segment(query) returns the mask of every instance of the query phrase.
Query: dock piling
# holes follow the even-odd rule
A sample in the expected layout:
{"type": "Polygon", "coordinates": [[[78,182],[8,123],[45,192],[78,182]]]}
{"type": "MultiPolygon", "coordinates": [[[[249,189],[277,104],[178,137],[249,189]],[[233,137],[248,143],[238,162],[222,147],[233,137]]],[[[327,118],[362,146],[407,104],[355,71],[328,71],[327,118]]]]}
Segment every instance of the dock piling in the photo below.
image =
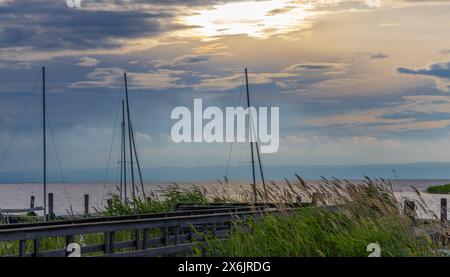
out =
{"type": "Polygon", "coordinates": [[[49,218],[50,218],[54,216],[54,197],[53,193],[48,193],[48,214],[49,218]]]}
{"type": "Polygon", "coordinates": [[[445,198],[441,198],[441,202],[440,203],[441,209],[440,218],[442,223],[446,223],[447,221],[447,199],[445,198]]]}
{"type": "Polygon", "coordinates": [[[33,209],[35,206],[35,197],[32,195],[30,198],[30,209],[33,209]]]}
{"type": "Polygon", "coordinates": [[[87,217],[89,214],[89,194],[85,194],[84,197],[84,213],[87,217]]]}

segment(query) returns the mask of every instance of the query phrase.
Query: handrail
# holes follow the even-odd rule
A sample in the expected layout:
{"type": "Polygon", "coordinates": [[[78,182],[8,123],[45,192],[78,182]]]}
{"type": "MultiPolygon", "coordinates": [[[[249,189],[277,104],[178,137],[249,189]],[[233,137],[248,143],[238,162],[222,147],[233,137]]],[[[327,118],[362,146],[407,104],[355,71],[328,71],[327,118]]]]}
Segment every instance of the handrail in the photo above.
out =
{"type": "Polygon", "coordinates": [[[111,216],[99,217],[91,217],[75,219],[63,220],[50,221],[44,222],[22,223],[8,224],[0,224],[0,230],[22,228],[26,227],[49,226],[59,225],[74,224],[78,224],[92,222],[99,222],[114,221],[127,220],[149,218],[155,218],[168,217],[188,215],[203,214],[208,214],[215,213],[223,211],[248,211],[252,209],[252,207],[243,206],[241,207],[215,208],[208,209],[194,210],[185,210],[169,212],[128,215],[111,216]]]}

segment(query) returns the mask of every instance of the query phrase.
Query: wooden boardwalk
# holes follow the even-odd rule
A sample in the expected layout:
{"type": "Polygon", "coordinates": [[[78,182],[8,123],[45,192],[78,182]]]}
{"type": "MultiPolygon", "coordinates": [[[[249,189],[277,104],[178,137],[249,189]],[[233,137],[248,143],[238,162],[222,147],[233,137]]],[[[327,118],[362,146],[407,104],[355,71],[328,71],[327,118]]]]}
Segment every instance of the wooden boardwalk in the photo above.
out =
{"type": "MultiPolygon", "coordinates": [[[[81,255],[110,256],[153,256],[186,255],[190,253],[196,248],[201,249],[204,245],[205,237],[213,236],[219,239],[225,239],[236,222],[250,218],[256,218],[273,213],[279,213],[276,209],[268,207],[232,206],[194,207],[185,206],[179,211],[164,213],[123,216],[89,218],[48,222],[12,224],[0,225],[0,243],[10,243],[18,247],[14,256],[25,257],[65,257],[70,255],[68,248],[75,242],[79,242],[81,255]],[[55,249],[42,249],[41,244],[50,238],[63,238],[65,248],[55,249]],[[90,244],[86,238],[92,235],[96,237],[95,243],[90,244]],[[123,240],[117,240],[125,234],[127,234],[123,240]]],[[[297,208],[287,208],[288,212],[297,208]]]]}

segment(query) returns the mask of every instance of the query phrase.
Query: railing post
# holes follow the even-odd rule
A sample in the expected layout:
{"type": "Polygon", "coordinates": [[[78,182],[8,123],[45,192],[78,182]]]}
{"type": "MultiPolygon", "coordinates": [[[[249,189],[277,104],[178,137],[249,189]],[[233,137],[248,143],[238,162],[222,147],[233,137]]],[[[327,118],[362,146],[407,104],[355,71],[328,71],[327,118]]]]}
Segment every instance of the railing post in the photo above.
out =
{"type": "Polygon", "coordinates": [[[190,241],[192,242],[194,238],[194,226],[192,225],[188,225],[189,227],[189,241],[190,241]]]}
{"type": "Polygon", "coordinates": [[[84,213],[87,217],[89,214],[89,194],[85,194],[84,197],[84,213]]]}
{"type": "Polygon", "coordinates": [[[217,223],[213,223],[212,228],[212,233],[215,237],[217,230],[217,223]]]}
{"type": "Polygon", "coordinates": [[[141,232],[142,231],[138,229],[136,230],[135,231],[135,246],[136,250],[141,250],[142,248],[141,232]]]}
{"type": "Polygon", "coordinates": [[[74,243],[75,242],[75,238],[74,235],[70,235],[66,236],[66,248],[70,243],[74,243]]]}
{"type": "Polygon", "coordinates": [[[105,232],[104,235],[104,250],[105,254],[110,254],[114,253],[114,248],[115,232],[113,231],[109,232],[105,232]]]}
{"type": "Polygon", "coordinates": [[[148,243],[149,245],[149,229],[144,229],[143,234],[143,249],[147,249],[149,247],[148,243]]]}
{"type": "Polygon", "coordinates": [[[442,223],[447,223],[447,199],[445,198],[441,198],[440,205],[441,203],[441,209],[440,218],[442,223]]]}
{"type": "Polygon", "coordinates": [[[48,214],[49,218],[52,218],[54,215],[54,200],[53,193],[48,193],[48,214]]]}
{"type": "Polygon", "coordinates": [[[169,244],[169,235],[168,228],[169,227],[165,226],[163,228],[163,242],[164,246],[168,246],[169,244]]]}
{"type": "Polygon", "coordinates": [[[178,225],[176,225],[174,229],[174,235],[175,245],[181,244],[180,243],[180,226],[178,225]]]}
{"type": "Polygon", "coordinates": [[[39,251],[40,245],[40,240],[38,239],[34,239],[34,249],[33,256],[35,257],[39,257],[40,255],[39,253],[40,249],[39,251]]]}
{"type": "MultiPolygon", "coordinates": [[[[75,236],[73,235],[67,235],[65,239],[66,240],[65,245],[65,249],[67,249],[68,245],[75,242],[75,236]]],[[[66,257],[67,257],[69,253],[66,252],[66,257]]]]}
{"type": "Polygon", "coordinates": [[[21,257],[25,257],[26,253],[26,240],[20,240],[19,243],[19,256],[21,257]]]}

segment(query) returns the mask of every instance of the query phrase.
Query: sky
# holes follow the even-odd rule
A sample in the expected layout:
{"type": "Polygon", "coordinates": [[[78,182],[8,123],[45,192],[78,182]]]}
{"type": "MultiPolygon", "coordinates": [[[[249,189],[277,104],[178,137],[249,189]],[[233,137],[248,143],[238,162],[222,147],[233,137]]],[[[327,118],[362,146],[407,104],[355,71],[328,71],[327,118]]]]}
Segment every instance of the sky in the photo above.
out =
{"type": "MultiPolygon", "coordinates": [[[[369,1],[319,0],[240,1],[116,0],[102,1],[82,0],[80,8],[69,8],[64,0],[0,0],[0,162],[1,170],[31,170],[41,167],[41,91],[40,68],[45,65],[47,77],[47,106],[49,122],[49,168],[57,168],[58,162],[66,169],[104,168],[116,165],[119,153],[118,122],[119,104],[123,94],[123,72],[128,72],[131,112],[142,167],[227,165],[230,143],[174,143],[169,136],[174,122],[170,117],[172,109],[180,105],[192,107],[194,98],[202,98],[204,106],[237,106],[244,88],[244,68],[248,67],[252,104],[256,106],[278,106],[280,110],[280,147],[277,153],[263,155],[264,164],[271,165],[352,165],[450,161],[450,15],[450,1],[373,0],[369,1]]],[[[248,145],[234,143],[230,160],[233,165],[249,162],[248,145]]]]}

